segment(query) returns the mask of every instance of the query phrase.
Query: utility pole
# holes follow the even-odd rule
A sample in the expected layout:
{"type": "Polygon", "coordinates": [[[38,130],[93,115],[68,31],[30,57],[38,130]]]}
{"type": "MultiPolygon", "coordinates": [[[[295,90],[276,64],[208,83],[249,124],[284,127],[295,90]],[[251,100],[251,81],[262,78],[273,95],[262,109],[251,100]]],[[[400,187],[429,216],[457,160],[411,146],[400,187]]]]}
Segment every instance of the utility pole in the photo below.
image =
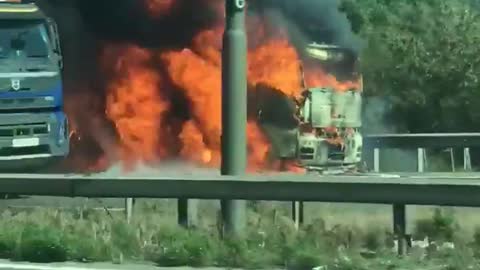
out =
{"type": "MultiPolygon", "coordinates": [[[[223,36],[222,63],[222,152],[221,175],[237,176],[244,175],[246,170],[247,158],[247,143],[246,136],[247,114],[247,41],[245,29],[245,9],[246,5],[245,0],[225,0],[226,14],[225,30],[223,36]]],[[[245,220],[246,202],[235,200],[223,200],[221,203],[225,233],[232,235],[239,235],[244,231],[245,225],[245,220]]]]}

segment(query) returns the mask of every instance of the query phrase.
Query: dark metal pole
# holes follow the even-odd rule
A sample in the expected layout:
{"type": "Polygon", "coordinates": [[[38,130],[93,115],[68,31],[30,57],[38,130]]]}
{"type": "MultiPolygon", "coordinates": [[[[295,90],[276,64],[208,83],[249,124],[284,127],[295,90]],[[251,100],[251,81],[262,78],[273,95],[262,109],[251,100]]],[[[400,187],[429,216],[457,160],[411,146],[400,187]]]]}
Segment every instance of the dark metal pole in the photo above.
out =
{"type": "Polygon", "coordinates": [[[394,204],[393,207],[393,213],[394,235],[396,235],[398,240],[398,245],[397,250],[398,254],[402,256],[406,254],[408,246],[407,240],[406,229],[406,206],[402,204],[394,204]]]}
{"type": "MultiPolygon", "coordinates": [[[[240,175],[245,174],[247,154],[246,129],[247,119],[247,81],[246,77],[247,63],[247,41],[245,29],[245,0],[226,0],[226,25],[223,37],[222,64],[222,158],[221,171],[222,175],[240,175]]],[[[227,234],[240,234],[244,230],[245,224],[245,201],[225,200],[222,203],[222,212],[224,220],[224,228],[227,234]]]]}
{"type": "Polygon", "coordinates": [[[198,206],[198,201],[195,199],[178,199],[177,203],[178,223],[181,226],[185,228],[189,228],[197,226],[198,212],[197,214],[198,206]]]}

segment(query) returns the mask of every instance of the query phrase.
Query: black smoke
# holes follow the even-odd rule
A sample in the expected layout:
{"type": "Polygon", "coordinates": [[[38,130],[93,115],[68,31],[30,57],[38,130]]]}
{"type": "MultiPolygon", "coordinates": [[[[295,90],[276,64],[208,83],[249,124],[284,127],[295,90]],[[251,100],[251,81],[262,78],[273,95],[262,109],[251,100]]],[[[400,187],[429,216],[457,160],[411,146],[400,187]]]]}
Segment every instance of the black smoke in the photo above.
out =
{"type": "Polygon", "coordinates": [[[340,11],[340,0],[257,0],[250,2],[250,7],[252,12],[257,13],[268,19],[273,26],[281,26],[285,27],[292,42],[298,48],[302,48],[307,44],[312,42],[336,45],[350,50],[356,54],[361,50],[363,43],[361,39],[353,33],[351,24],[345,13],[340,11]]]}
{"type": "Polygon", "coordinates": [[[135,43],[145,47],[161,48],[166,47],[175,48],[188,46],[193,36],[201,30],[210,27],[215,20],[215,13],[201,0],[192,1],[190,0],[177,0],[169,13],[161,16],[150,16],[146,9],[145,1],[135,0],[104,0],[100,1],[96,0],[76,0],[76,5],[88,29],[97,36],[102,39],[121,42],[127,41],[135,43]]]}
{"type": "Polygon", "coordinates": [[[171,12],[163,16],[154,17],[149,15],[146,9],[145,1],[136,0],[38,0],[37,3],[45,13],[56,21],[59,28],[61,42],[65,64],[64,75],[67,84],[66,88],[78,90],[80,84],[96,84],[95,80],[99,80],[98,53],[104,42],[111,43],[132,44],[142,47],[162,49],[183,48],[190,46],[193,36],[200,31],[213,25],[216,19],[214,11],[203,2],[209,0],[177,0],[171,12]]]}
{"type": "MultiPolygon", "coordinates": [[[[165,15],[156,17],[150,16],[145,7],[145,1],[139,0],[36,0],[43,9],[56,20],[60,28],[62,45],[65,57],[65,76],[69,82],[86,81],[95,76],[91,74],[96,72],[96,54],[101,42],[132,43],[143,47],[160,48],[182,48],[189,47],[193,37],[200,31],[212,27],[217,21],[216,14],[210,4],[213,0],[177,0],[171,11],[165,15]]],[[[362,46],[362,40],[352,32],[350,23],[346,15],[339,11],[339,0],[249,0],[249,11],[264,17],[271,27],[277,29],[281,27],[286,28],[291,41],[301,52],[306,44],[312,42],[332,44],[346,48],[358,53],[362,46]]]]}

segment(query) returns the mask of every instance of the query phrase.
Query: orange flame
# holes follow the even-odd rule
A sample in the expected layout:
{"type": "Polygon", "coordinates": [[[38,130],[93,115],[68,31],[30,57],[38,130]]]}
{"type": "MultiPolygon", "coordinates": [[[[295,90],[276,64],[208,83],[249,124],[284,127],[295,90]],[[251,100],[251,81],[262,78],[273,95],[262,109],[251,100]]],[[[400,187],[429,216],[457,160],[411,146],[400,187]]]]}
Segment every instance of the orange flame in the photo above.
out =
{"type": "Polygon", "coordinates": [[[141,161],[154,162],[168,155],[167,149],[162,145],[166,142],[158,135],[162,134],[162,122],[163,114],[168,111],[169,107],[168,101],[163,99],[158,90],[162,82],[159,74],[150,68],[147,62],[152,55],[148,51],[135,47],[128,47],[118,59],[114,68],[117,73],[121,75],[114,78],[107,87],[107,99],[106,114],[114,123],[120,138],[122,160],[127,160],[131,162],[141,161]]]}
{"type": "MultiPolygon", "coordinates": [[[[183,158],[202,163],[214,166],[220,165],[220,157],[221,143],[220,139],[221,131],[221,72],[220,67],[212,63],[208,62],[190,50],[186,49],[179,52],[170,52],[162,54],[161,58],[164,60],[169,74],[172,80],[179,88],[183,90],[192,104],[193,114],[193,120],[188,121],[184,126],[180,137],[183,145],[181,153],[183,158]]],[[[248,123],[247,133],[249,154],[249,168],[252,170],[262,166],[266,158],[269,148],[269,144],[255,123],[248,123]]]]}
{"type": "Polygon", "coordinates": [[[339,81],[336,77],[331,74],[327,74],[321,67],[317,67],[315,68],[309,68],[304,71],[305,80],[307,87],[327,87],[332,88],[337,91],[343,91],[341,92],[347,91],[352,89],[356,90],[360,90],[360,83],[357,81],[339,81]]]}
{"type": "MultiPolygon", "coordinates": [[[[219,23],[197,34],[193,39],[189,47],[176,50],[145,49],[134,46],[118,46],[106,45],[101,58],[104,71],[110,79],[106,86],[106,98],[105,111],[107,118],[113,122],[118,136],[116,144],[118,156],[126,165],[131,166],[138,162],[158,162],[168,158],[180,158],[199,164],[218,167],[221,159],[221,55],[224,9],[222,0],[202,0],[214,6],[219,18],[219,23]],[[175,102],[171,100],[171,91],[186,99],[188,106],[188,119],[169,119],[174,116],[175,102]]],[[[255,17],[248,22],[250,45],[248,56],[248,80],[250,85],[263,84],[278,90],[290,97],[297,97],[301,95],[302,79],[300,72],[301,61],[296,50],[281,31],[267,37],[268,28],[262,23],[262,18],[255,17]]],[[[271,145],[255,121],[249,121],[247,125],[248,153],[248,170],[252,171],[270,168],[268,158],[271,145]]],[[[356,84],[352,82],[339,82],[334,76],[327,74],[320,69],[309,69],[304,71],[307,85],[333,87],[341,92],[356,84]]],[[[143,0],[150,16],[162,16],[171,12],[175,5],[175,0],[143,0]]],[[[300,172],[304,171],[290,162],[284,162],[279,168],[300,172]]],[[[106,166],[111,158],[102,157],[92,167],[106,166]]]]}
{"type": "Polygon", "coordinates": [[[218,26],[210,30],[203,31],[194,37],[193,42],[193,50],[206,60],[210,62],[217,67],[221,67],[221,58],[222,40],[223,26],[218,26]]]}
{"type": "MultiPolygon", "coordinates": [[[[186,49],[179,52],[172,52],[164,53],[161,57],[164,61],[169,74],[174,84],[184,91],[187,98],[192,102],[193,118],[197,124],[197,129],[200,129],[203,135],[203,140],[208,150],[212,151],[212,155],[207,163],[216,165],[219,160],[218,155],[220,149],[221,121],[221,73],[219,68],[201,58],[190,50],[186,49]]],[[[190,135],[184,134],[189,130],[193,131],[196,129],[190,128],[186,129],[184,128],[182,132],[185,138],[196,138],[198,135],[190,135]]],[[[183,142],[184,146],[190,144],[187,142],[183,142]]]]}
{"type": "Polygon", "coordinates": [[[303,89],[301,89],[300,62],[296,50],[289,43],[287,39],[274,39],[258,47],[253,51],[250,52],[248,58],[249,62],[248,75],[249,82],[255,85],[261,83],[281,91],[288,96],[295,96],[300,94],[303,89]]]}

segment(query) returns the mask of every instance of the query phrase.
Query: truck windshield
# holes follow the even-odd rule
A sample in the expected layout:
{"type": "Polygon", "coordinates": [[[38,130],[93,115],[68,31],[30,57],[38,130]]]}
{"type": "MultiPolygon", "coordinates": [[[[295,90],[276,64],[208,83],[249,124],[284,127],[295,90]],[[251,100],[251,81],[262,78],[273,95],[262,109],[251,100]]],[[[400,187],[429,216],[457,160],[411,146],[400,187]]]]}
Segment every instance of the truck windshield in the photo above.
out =
{"type": "Polygon", "coordinates": [[[308,88],[311,87],[325,87],[343,91],[354,90],[362,90],[362,83],[361,74],[359,68],[359,60],[356,54],[349,50],[334,46],[311,44],[305,48],[303,63],[303,72],[304,86],[308,88]]]}
{"type": "Polygon", "coordinates": [[[319,66],[327,73],[332,75],[336,78],[341,81],[347,81],[354,80],[358,79],[359,73],[358,67],[358,63],[356,58],[353,54],[343,50],[339,49],[322,49],[313,51],[311,51],[315,53],[309,55],[308,60],[304,62],[306,62],[306,66],[310,66],[312,67],[319,66]]]}
{"type": "Polygon", "coordinates": [[[43,58],[48,56],[49,52],[48,35],[43,22],[39,21],[0,21],[0,58],[9,58],[14,56],[18,52],[23,52],[26,57],[36,57],[43,58]]]}

